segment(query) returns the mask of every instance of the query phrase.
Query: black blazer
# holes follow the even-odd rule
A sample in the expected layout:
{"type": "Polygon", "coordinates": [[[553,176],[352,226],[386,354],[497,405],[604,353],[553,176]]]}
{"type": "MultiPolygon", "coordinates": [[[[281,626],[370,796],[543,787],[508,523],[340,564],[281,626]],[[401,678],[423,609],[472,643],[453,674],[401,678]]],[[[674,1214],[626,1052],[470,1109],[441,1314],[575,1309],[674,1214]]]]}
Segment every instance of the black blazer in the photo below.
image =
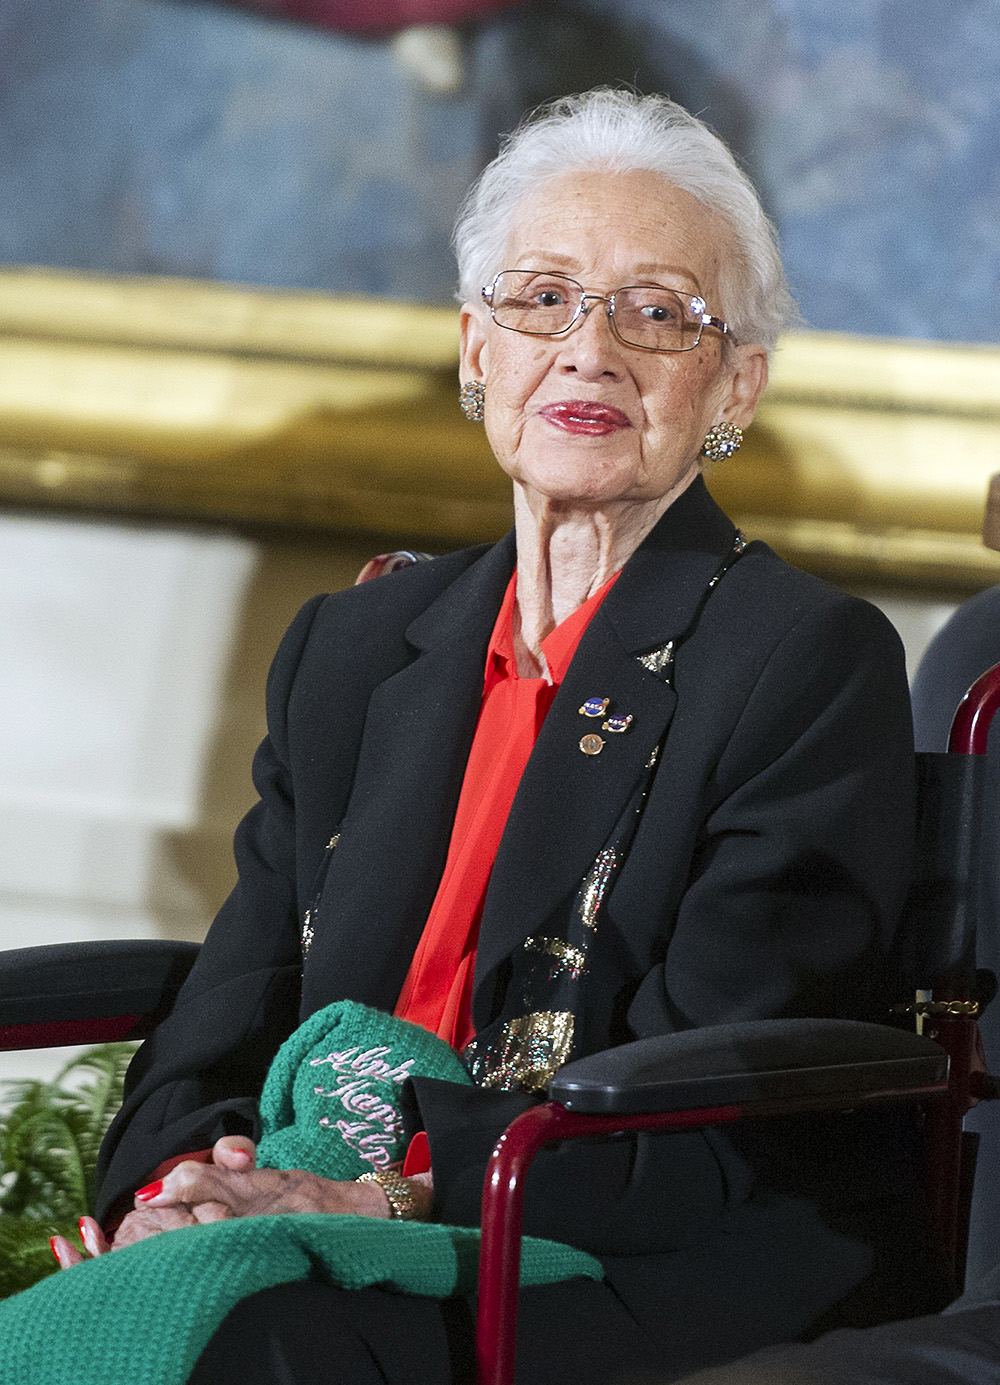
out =
{"type": "MultiPolygon", "coordinates": [[[[484,907],[472,1007],[477,1030],[497,1040],[522,1011],[525,960],[539,938],[564,937],[603,850],[621,848],[604,887],[587,965],[567,1005],[573,1014],[572,1056],[654,1033],[757,1016],[830,1015],[883,1019],[897,992],[891,950],[912,863],[912,741],[902,652],[894,630],[876,609],[788,566],[755,542],[711,585],[732,557],[736,531],[698,479],[660,519],[593,618],[545,722],[511,810],[484,907]],[[610,712],[633,716],[625,734],[605,734],[601,754],[581,754],[580,737],[601,727],[579,713],[587,697],[610,697],[610,712]]],[[[173,1013],[142,1048],[130,1072],[125,1103],[106,1140],[100,1164],[101,1212],[144,1180],[162,1159],[232,1133],[256,1133],[256,1096],[274,1049],[305,1015],[342,996],[393,1008],[437,888],[481,698],[486,647],[515,558],[513,535],[495,546],[454,553],[304,606],[279,647],[268,685],[269,733],[253,765],[260,799],[236,832],[239,882],[216,921],[173,1013]]],[[[582,1157],[574,1146],[543,1154],[529,1184],[525,1227],[614,1257],[658,1257],[712,1234],[749,1198],[772,1153],[750,1156],[729,1137],[711,1133],[610,1141],[582,1157]]],[[[409,1117],[429,1132],[438,1212],[445,1221],[476,1221],[484,1162],[500,1129],[537,1094],[414,1081],[409,1117]]],[[[869,1176],[839,1182],[856,1197],[869,1176]]]]}

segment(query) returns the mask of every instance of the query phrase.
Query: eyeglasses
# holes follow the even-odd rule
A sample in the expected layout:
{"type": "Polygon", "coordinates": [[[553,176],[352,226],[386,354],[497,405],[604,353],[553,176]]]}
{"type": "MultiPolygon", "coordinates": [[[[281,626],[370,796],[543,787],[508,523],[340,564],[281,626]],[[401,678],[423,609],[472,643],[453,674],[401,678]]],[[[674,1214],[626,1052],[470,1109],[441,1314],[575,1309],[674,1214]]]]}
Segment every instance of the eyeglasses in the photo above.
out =
{"type": "Polygon", "coordinates": [[[607,296],[586,292],[580,282],[561,274],[526,269],[502,270],[481,294],[498,326],[529,335],[557,336],[568,331],[597,301],[606,304],[607,317],[618,340],[627,345],[654,352],[679,352],[693,350],[700,342],[704,326],[713,326],[736,342],[725,321],[709,314],[703,297],[656,285],[624,286],[607,296]]]}

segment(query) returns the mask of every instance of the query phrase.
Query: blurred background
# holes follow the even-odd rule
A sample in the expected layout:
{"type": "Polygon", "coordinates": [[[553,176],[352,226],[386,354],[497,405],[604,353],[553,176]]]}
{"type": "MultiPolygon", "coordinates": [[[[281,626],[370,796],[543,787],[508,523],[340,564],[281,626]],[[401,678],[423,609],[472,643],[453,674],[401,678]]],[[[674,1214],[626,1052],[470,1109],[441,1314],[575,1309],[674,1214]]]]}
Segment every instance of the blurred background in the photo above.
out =
{"type": "MultiPolygon", "coordinates": [[[[733,146],[779,227],[790,278],[809,328],[781,345],[765,406],[743,452],[709,481],[740,524],[796,561],[878,601],[900,628],[912,663],[960,598],[1000,579],[1000,559],[978,537],[989,475],[1000,470],[1000,41],[996,0],[304,0],[224,4],[176,0],[0,0],[0,947],[113,936],[200,937],[232,881],[229,837],[253,795],[248,765],[263,728],[263,679],[280,634],[304,598],[348,584],[373,553],[407,545],[437,551],[500,535],[508,525],[506,485],[456,406],[457,345],[449,233],[463,191],[522,113],[545,98],[609,81],[666,92],[700,114],[733,146]]],[[[54,1071],[65,1054],[0,1055],[0,1077],[54,1071]]]]}

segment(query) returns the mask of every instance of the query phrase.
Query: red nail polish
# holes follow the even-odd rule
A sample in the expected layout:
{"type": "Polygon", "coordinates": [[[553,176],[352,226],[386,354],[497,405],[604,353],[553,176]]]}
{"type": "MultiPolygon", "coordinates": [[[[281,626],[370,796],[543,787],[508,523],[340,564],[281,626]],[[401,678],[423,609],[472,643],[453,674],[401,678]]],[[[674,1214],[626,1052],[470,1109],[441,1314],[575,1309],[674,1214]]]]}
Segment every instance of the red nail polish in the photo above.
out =
{"type": "Polygon", "coordinates": [[[78,1223],[80,1237],[85,1249],[93,1255],[97,1253],[92,1236],[87,1226],[87,1218],[80,1216],[78,1223]]]}
{"type": "Polygon", "coordinates": [[[50,1250],[60,1266],[62,1265],[61,1259],[56,1249],[56,1236],[49,1237],[50,1250]]]}
{"type": "Polygon", "coordinates": [[[163,1180],[161,1179],[147,1185],[141,1188],[135,1193],[135,1197],[142,1201],[147,1201],[153,1199],[161,1193],[163,1188],[163,1180]]]}

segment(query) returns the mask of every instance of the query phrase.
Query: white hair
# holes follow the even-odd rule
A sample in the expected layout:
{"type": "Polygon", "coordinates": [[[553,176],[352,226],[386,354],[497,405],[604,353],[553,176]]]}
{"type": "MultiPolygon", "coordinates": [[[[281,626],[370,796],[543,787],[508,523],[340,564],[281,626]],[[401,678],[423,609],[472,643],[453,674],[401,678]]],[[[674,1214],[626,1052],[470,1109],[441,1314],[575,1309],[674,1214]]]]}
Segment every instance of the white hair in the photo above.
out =
{"type": "Polygon", "coordinates": [[[726,223],[733,236],[731,253],[723,257],[720,273],[721,304],[710,309],[726,318],[738,343],[761,343],[770,351],[785,328],[800,319],[781,264],[776,233],[761,206],[757,193],[725,144],[706,125],[675,102],[661,95],[639,96],[628,90],[600,88],[585,93],[562,97],[538,109],[502,142],[500,152],[471,187],[460,210],[454,234],[462,300],[479,304],[481,291],[505,265],[502,258],[521,202],[544,181],[588,168],[616,172],[652,171],[693,196],[726,223]]]}

